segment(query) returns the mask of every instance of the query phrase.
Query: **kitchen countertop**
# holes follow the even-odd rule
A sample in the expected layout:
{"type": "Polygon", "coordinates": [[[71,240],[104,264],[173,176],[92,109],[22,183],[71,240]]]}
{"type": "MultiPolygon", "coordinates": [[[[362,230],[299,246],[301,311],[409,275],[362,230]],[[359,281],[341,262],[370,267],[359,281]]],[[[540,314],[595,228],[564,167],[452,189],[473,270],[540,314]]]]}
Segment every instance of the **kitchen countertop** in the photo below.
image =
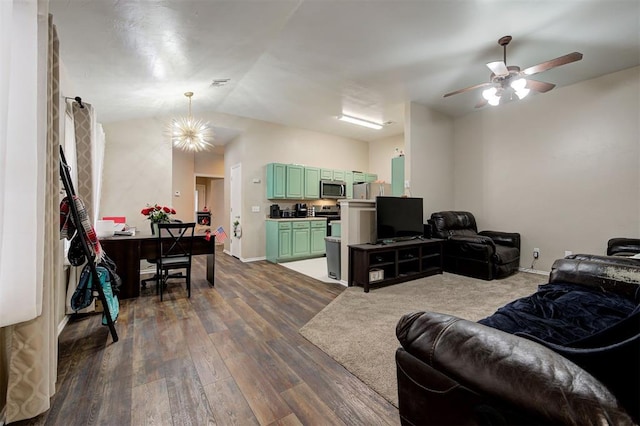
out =
{"type": "Polygon", "coordinates": [[[322,217],[302,217],[298,218],[266,218],[267,221],[326,221],[326,218],[322,217]]]}

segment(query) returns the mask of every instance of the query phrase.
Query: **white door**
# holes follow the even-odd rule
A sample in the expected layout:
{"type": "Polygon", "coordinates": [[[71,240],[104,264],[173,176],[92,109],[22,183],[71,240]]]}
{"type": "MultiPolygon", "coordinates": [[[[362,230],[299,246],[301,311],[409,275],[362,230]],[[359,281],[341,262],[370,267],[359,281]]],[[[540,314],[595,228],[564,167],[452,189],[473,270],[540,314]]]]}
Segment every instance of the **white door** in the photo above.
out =
{"type": "Polygon", "coordinates": [[[238,164],[231,167],[230,180],[231,178],[230,187],[230,232],[228,232],[230,243],[230,251],[231,255],[237,258],[241,258],[241,234],[240,234],[242,225],[241,214],[241,202],[242,198],[241,187],[241,164],[238,164]],[[237,228],[237,236],[234,236],[234,228],[237,228]],[[238,223],[237,227],[233,224],[237,222],[238,223]]]}

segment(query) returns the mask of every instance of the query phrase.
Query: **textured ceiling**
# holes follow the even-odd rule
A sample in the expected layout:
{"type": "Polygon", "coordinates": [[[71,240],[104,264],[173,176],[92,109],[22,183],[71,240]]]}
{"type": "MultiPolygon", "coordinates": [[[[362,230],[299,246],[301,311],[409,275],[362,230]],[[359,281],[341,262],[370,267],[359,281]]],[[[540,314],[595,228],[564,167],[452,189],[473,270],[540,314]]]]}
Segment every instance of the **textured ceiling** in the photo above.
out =
{"type": "MultiPolygon", "coordinates": [[[[584,54],[583,60],[539,74],[535,78],[561,87],[640,64],[640,1],[636,0],[517,0],[301,0],[223,1],[207,0],[138,1],[125,0],[50,0],[50,9],[59,33],[62,59],[76,92],[65,96],[80,96],[95,106],[101,123],[186,112],[185,91],[194,91],[193,112],[208,111],[247,117],[369,141],[403,132],[405,102],[414,101],[454,117],[473,112],[481,93],[477,90],[443,99],[444,93],[490,80],[486,63],[502,59],[502,49],[496,42],[503,35],[514,36],[507,52],[507,64],[526,67],[576,51],[584,54]],[[342,112],[392,124],[378,132],[335,120],[342,112]],[[229,78],[229,83],[221,87],[211,87],[212,80],[229,78]]],[[[221,144],[240,133],[240,128],[218,129],[221,144]]]]}

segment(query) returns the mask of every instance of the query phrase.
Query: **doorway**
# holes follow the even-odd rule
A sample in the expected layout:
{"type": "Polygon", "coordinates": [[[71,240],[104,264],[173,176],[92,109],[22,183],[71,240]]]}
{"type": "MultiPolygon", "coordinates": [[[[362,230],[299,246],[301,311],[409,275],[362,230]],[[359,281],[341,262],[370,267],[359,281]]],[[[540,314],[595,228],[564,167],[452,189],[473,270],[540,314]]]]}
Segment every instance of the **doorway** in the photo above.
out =
{"type": "Polygon", "coordinates": [[[209,227],[213,233],[219,226],[223,226],[224,208],[224,178],[220,177],[205,176],[201,175],[196,175],[194,197],[194,205],[196,221],[199,225],[203,225],[209,227]]]}
{"type": "Polygon", "coordinates": [[[231,167],[230,174],[231,183],[230,184],[230,231],[229,235],[230,243],[230,251],[231,255],[237,258],[241,259],[241,234],[242,230],[241,209],[242,201],[241,184],[241,164],[238,164],[231,167]]]}

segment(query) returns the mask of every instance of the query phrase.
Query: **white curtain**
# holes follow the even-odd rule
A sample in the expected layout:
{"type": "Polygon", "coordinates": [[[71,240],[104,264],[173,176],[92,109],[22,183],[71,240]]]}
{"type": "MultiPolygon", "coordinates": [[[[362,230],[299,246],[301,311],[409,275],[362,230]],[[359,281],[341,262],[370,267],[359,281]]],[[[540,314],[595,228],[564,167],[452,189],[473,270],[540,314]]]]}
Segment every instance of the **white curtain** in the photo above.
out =
{"type": "Polygon", "coordinates": [[[42,108],[46,105],[46,93],[38,95],[38,9],[36,0],[1,0],[0,5],[0,215],[0,327],[32,319],[42,312],[42,254],[38,247],[43,227],[42,194],[37,191],[44,190],[37,179],[42,178],[42,152],[38,145],[43,145],[45,124],[39,121],[38,105],[42,108]]]}
{"type": "MultiPolygon", "coordinates": [[[[3,328],[5,350],[7,354],[6,421],[10,423],[34,417],[50,408],[50,397],[54,394],[57,371],[57,326],[54,319],[54,292],[60,291],[62,262],[59,238],[59,121],[60,94],[59,90],[58,41],[51,17],[46,13],[47,1],[36,4],[36,0],[16,0],[14,4],[14,12],[29,5],[28,19],[13,23],[28,26],[36,25],[38,44],[20,52],[27,57],[31,51],[37,59],[38,78],[36,84],[38,96],[34,104],[39,106],[36,116],[27,128],[37,128],[37,137],[33,139],[7,137],[9,147],[17,142],[26,150],[32,145],[37,146],[30,162],[36,164],[35,175],[38,179],[28,188],[15,188],[9,185],[10,181],[6,175],[0,197],[5,196],[2,220],[3,224],[2,243],[3,249],[7,242],[8,228],[18,228],[21,240],[30,227],[36,231],[31,242],[32,249],[19,254],[28,264],[21,267],[12,264],[7,268],[3,250],[0,268],[15,271],[13,279],[23,286],[33,288],[36,295],[36,313],[35,318],[3,328]],[[24,198],[35,198],[35,217],[30,224],[8,222],[8,211],[15,210],[24,214],[23,205],[12,205],[14,200],[6,198],[7,192],[11,194],[25,192],[24,198]],[[39,12],[37,6],[44,6],[39,12]]],[[[3,274],[0,287],[13,289],[7,283],[3,274]]],[[[24,174],[32,170],[25,167],[19,175],[26,180],[24,174]]],[[[26,300],[19,300],[16,307],[24,307],[26,300]]],[[[9,114],[11,119],[14,104],[10,103],[9,114]]],[[[13,31],[20,35],[18,28],[13,27],[13,31]]],[[[14,251],[15,241],[9,240],[14,251]]],[[[7,150],[7,160],[12,158],[7,150]]]]}

